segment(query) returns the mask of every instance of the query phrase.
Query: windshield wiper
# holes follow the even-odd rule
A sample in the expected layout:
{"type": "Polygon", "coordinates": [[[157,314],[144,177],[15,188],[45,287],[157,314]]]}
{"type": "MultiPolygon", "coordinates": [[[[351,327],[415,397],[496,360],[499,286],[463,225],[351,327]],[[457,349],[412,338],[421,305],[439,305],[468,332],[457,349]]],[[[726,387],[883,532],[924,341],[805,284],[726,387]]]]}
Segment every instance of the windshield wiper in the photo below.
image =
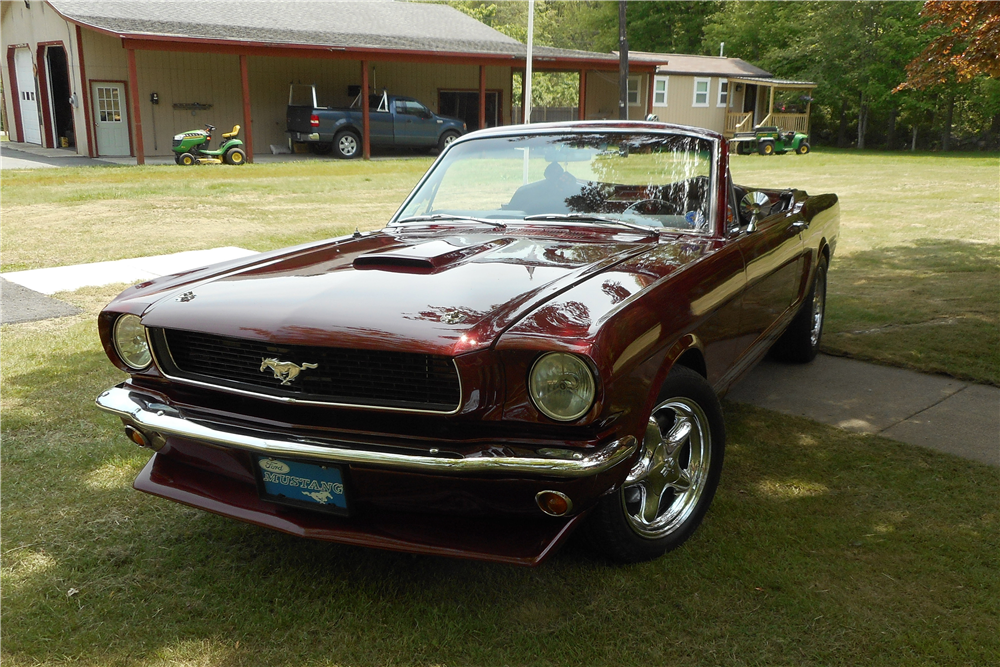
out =
{"type": "Polygon", "coordinates": [[[410,223],[414,223],[440,221],[469,221],[489,225],[496,228],[506,229],[506,224],[496,220],[461,215],[449,214],[429,214],[427,215],[421,215],[411,216],[397,220],[393,225],[404,225],[410,223]]]}
{"type": "Polygon", "coordinates": [[[618,219],[591,214],[580,213],[562,214],[550,213],[552,214],[540,214],[525,216],[524,221],[541,220],[567,220],[590,221],[594,222],[618,225],[645,232],[654,236],[660,237],[660,230],[656,228],[635,223],[628,222],[618,219]]]}

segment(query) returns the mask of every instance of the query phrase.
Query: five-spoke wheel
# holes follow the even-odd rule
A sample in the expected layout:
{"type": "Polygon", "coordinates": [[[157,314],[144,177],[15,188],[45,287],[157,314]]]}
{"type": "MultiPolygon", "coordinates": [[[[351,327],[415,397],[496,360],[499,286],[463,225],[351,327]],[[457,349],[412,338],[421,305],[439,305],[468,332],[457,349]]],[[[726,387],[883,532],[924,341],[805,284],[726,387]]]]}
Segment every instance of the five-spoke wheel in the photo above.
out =
{"type": "Polygon", "coordinates": [[[618,492],[606,496],[593,511],[588,527],[592,542],[610,557],[621,562],[637,562],[655,558],[679,546],[691,536],[702,520],[711,502],[719,482],[725,446],[725,432],[721,406],[713,389],[702,376],[687,367],[675,366],[664,381],[655,405],[648,417],[640,453],[618,492]]]}

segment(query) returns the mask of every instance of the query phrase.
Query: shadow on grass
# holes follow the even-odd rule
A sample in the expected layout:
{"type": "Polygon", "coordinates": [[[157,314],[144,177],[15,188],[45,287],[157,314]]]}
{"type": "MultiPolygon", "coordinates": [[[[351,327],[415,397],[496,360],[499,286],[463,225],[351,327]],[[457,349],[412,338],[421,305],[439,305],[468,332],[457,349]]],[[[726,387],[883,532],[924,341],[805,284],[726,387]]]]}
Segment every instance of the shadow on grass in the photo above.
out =
{"type": "Polygon", "coordinates": [[[919,239],[911,246],[897,246],[836,257],[831,268],[824,347],[829,351],[925,371],[943,373],[979,382],[1000,385],[1000,246],[945,240],[919,239]]]}
{"type": "Polygon", "coordinates": [[[705,524],[684,547],[654,562],[620,568],[597,561],[577,541],[535,570],[310,542],[231,521],[132,492],[127,485],[147,456],[115,443],[100,443],[100,458],[67,456],[58,474],[36,462],[7,462],[6,449],[27,446],[23,433],[5,441],[4,574],[3,639],[5,656],[13,665],[68,661],[97,665],[159,664],[173,661],[225,665],[382,664],[662,664],[682,655],[686,663],[896,664],[902,654],[920,661],[982,663],[1000,650],[994,631],[998,610],[995,568],[998,531],[995,501],[1000,488],[993,470],[974,464],[744,406],[728,405],[729,448],[722,486],[705,524]]]}

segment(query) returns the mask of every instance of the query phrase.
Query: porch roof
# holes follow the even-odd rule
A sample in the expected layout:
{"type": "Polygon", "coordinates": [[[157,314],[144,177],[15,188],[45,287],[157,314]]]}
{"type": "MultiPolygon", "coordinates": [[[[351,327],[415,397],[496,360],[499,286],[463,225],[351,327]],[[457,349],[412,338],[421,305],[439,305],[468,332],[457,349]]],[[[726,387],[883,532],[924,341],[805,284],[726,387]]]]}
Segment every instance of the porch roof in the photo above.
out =
{"type": "Polygon", "coordinates": [[[797,89],[795,88],[809,89],[816,88],[818,84],[813,82],[759,77],[732,77],[728,80],[732,83],[744,83],[754,85],[759,85],[776,88],[782,88],[797,89]]]}

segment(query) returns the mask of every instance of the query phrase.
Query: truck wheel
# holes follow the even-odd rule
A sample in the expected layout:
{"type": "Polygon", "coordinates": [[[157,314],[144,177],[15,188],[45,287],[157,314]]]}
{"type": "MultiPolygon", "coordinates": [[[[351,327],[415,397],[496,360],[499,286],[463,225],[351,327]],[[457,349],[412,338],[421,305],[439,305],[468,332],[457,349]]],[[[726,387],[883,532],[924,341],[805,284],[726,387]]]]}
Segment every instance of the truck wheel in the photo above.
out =
{"type": "Polygon", "coordinates": [[[796,154],[803,155],[809,153],[810,147],[808,143],[802,142],[796,150],[796,154]]]}
{"type": "Polygon", "coordinates": [[[827,260],[821,255],[816,271],[812,288],[794,319],[772,348],[773,356],[784,361],[796,363],[808,363],[814,359],[819,349],[825,315],[827,260]]]}
{"type": "Polygon", "coordinates": [[[459,137],[458,133],[452,131],[448,131],[443,133],[439,141],[438,146],[439,150],[443,151],[446,148],[459,137]]]}
{"type": "Polygon", "coordinates": [[[338,133],[334,138],[333,147],[336,156],[341,159],[352,159],[359,155],[361,146],[360,145],[361,141],[356,134],[348,130],[345,130],[338,133]]]}
{"type": "Polygon", "coordinates": [[[693,534],[708,510],[719,482],[725,448],[725,427],[720,403],[713,389],[702,376],[687,367],[674,366],[662,386],[648,420],[639,457],[619,490],[604,497],[593,511],[586,527],[593,545],[617,562],[633,563],[652,559],[680,546],[693,534]]]}
{"type": "Polygon", "coordinates": [[[244,151],[237,147],[229,149],[225,154],[224,157],[226,164],[233,165],[243,165],[246,161],[246,155],[244,151]]]}
{"type": "Polygon", "coordinates": [[[760,155],[767,156],[773,155],[775,151],[775,145],[773,141],[767,140],[761,142],[758,147],[758,151],[760,155]]]}
{"type": "Polygon", "coordinates": [[[327,155],[331,153],[333,149],[333,145],[328,142],[315,142],[309,144],[310,151],[314,154],[319,155],[327,155]]]}
{"type": "Polygon", "coordinates": [[[183,153],[176,158],[177,164],[184,166],[190,166],[198,163],[194,155],[190,153],[183,153]]]}

